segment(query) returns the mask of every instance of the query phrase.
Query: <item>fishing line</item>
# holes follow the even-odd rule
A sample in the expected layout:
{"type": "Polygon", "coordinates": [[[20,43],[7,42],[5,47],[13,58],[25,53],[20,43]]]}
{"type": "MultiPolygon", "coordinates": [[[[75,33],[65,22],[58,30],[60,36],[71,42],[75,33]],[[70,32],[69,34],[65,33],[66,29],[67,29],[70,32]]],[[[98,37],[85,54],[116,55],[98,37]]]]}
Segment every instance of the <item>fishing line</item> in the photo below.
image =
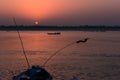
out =
{"type": "Polygon", "coordinates": [[[55,55],[64,49],[70,46],[75,44],[75,43],[79,44],[77,43],[83,43],[88,42],[86,41],[90,38],[86,38],[83,40],[79,40],[75,42],[73,42],[65,46],[58,50],[54,53],[44,62],[43,67],[45,67],[48,62],[49,61],[55,56],[57,56],[55,55]]]}
{"type": "Polygon", "coordinates": [[[18,34],[18,38],[19,37],[22,49],[23,53],[25,57],[26,62],[27,64],[29,70],[30,68],[30,64],[27,57],[24,46],[23,41],[22,39],[19,31],[18,28],[15,18],[13,16],[13,21],[16,27],[16,28],[18,34]]]}

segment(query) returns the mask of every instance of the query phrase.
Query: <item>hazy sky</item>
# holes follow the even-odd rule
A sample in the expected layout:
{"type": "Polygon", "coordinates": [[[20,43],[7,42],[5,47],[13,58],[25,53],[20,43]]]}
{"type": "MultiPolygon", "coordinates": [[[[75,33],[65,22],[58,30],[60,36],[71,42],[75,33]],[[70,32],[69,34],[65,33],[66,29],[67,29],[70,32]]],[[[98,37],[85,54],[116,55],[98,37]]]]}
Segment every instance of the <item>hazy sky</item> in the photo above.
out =
{"type": "Polygon", "coordinates": [[[39,21],[39,24],[42,25],[120,25],[120,0],[0,0],[0,25],[11,25],[13,24],[12,20],[12,16],[16,17],[17,21],[18,24],[25,25],[29,25],[34,24],[34,21],[39,21]]]}

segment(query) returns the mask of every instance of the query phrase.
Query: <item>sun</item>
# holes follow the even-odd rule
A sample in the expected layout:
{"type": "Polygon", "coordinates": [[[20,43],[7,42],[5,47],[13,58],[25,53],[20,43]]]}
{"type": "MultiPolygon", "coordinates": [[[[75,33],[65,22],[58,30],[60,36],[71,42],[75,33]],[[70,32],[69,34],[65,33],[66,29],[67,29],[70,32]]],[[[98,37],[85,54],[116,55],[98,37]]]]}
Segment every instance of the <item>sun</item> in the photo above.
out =
{"type": "Polygon", "coordinates": [[[37,25],[40,23],[37,21],[35,21],[34,24],[37,25]]]}

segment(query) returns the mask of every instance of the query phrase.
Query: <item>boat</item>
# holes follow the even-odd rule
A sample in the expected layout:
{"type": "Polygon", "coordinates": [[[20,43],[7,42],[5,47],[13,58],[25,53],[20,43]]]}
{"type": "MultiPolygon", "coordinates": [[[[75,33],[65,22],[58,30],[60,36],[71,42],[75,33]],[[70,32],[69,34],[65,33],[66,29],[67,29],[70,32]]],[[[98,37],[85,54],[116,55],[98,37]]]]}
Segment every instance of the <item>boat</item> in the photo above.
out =
{"type": "Polygon", "coordinates": [[[52,80],[52,76],[43,68],[39,66],[32,66],[32,68],[25,71],[16,76],[13,77],[13,80],[52,80]]]}
{"type": "Polygon", "coordinates": [[[46,34],[50,35],[60,35],[62,33],[58,32],[50,32],[46,34]]]}

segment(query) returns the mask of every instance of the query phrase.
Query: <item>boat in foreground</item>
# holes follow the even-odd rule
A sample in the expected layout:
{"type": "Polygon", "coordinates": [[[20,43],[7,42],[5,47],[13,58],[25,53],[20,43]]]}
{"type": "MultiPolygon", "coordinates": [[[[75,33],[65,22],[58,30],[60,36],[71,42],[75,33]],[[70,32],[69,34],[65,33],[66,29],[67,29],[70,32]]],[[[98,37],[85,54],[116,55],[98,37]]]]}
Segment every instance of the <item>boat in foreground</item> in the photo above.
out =
{"type": "Polygon", "coordinates": [[[32,66],[32,68],[25,71],[18,75],[14,77],[13,76],[13,80],[52,80],[52,76],[43,68],[38,66],[32,66]]]}

